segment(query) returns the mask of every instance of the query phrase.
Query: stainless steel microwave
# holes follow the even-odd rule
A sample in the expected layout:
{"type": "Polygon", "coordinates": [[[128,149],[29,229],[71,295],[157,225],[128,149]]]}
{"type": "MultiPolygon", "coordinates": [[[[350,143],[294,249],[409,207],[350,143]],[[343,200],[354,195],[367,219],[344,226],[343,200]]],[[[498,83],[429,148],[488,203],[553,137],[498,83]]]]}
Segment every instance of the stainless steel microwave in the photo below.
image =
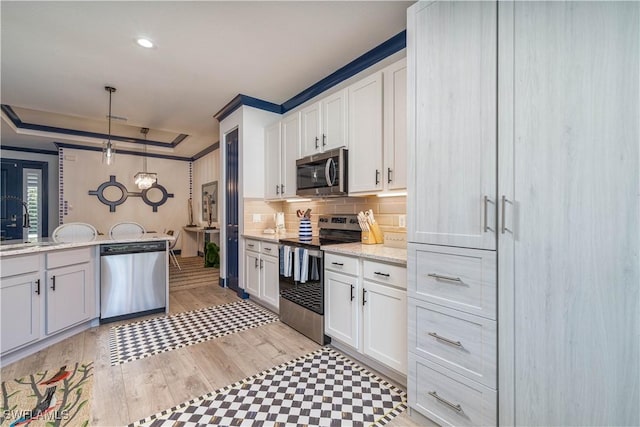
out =
{"type": "Polygon", "coordinates": [[[302,158],[296,161],[297,188],[296,193],[298,196],[309,197],[321,197],[346,196],[348,192],[348,165],[347,158],[348,150],[344,148],[336,149],[302,158]]]}

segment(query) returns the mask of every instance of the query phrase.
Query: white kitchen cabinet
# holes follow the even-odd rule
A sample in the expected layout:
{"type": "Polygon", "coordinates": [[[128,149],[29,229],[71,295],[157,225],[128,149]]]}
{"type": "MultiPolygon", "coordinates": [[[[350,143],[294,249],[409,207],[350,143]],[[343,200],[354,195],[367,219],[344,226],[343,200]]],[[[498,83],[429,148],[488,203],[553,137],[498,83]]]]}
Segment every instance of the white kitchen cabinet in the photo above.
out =
{"type": "Polygon", "coordinates": [[[405,375],[407,367],[407,326],[406,269],[402,266],[332,253],[325,253],[325,333],[332,338],[373,359],[405,375]]]}
{"type": "Polygon", "coordinates": [[[251,295],[251,297],[259,300],[277,311],[279,307],[279,272],[278,245],[277,243],[261,241],[249,239],[245,239],[245,253],[244,258],[245,276],[245,291],[251,295]]]}
{"type": "Polygon", "coordinates": [[[301,110],[301,140],[300,157],[304,157],[326,151],[332,149],[347,146],[347,94],[346,90],[341,90],[320,100],[306,107],[301,110]]]}
{"type": "Polygon", "coordinates": [[[408,193],[409,265],[410,307],[424,307],[422,321],[409,317],[409,328],[439,325],[460,344],[473,339],[469,354],[457,354],[426,340],[409,347],[408,405],[442,425],[640,425],[637,407],[640,373],[640,335],[639,148],[639,101],[640,4],[633,2],[500,2],[499,8],[492,2],[424,2],[409,8],[407,33],[409,106],[409,173],[408,193]],[[490,260],[480,254],[495,249],[494,229],[497,237],[497,356],[497,391],[492,385],[493,302],[489,298],[493,285],[490,260]],[[421,273],[432,272],[449,279],[423,278],[421,273]],[[451,253],[451,246],[465,247],[468,253],[451,253]],[[451,286],[473,285],[463,294],[451,286]],[[465,219],[464,202],[475,212],[465,219]],[[497,190],[494,196],[484,188],[486,183],[497,190]],[[483,173],[489,167],[498,181],[483,173]],[[493,149],[496,129],[501,138],[493,149]],[[481,293],[471,301],[468,292],[481,293]],[[485,194],[489,203],[482,207],[485,194]]]}
{"type": "Polygon", "coordinates": [[[91,249],[87,248],[56,251],[46,254],[47,269],[46,274],[46,334],[50,335],[94,317],[95,307],[95,293],[94,266],[92,262],[91,249]]]}
{"type": "Polygon", "coordinates": [[[380,71],[355,83],[348,88],[349,100],[349,193],[359,193],[374,192],[383,188],[383,124],[382,87],[383,77],[380,71]]]}
{"type": "Polygon", "coordinates": [[[406,374],[407,368],[407,307],[406,291],[373,282],[369,280],[363,280],[363,304],[363,343],[362,352],[367,355],[402,373],[406,374]]]}
{"type": "Polygon", "coordinates": [[[497,145],[496,122],[497,72],[496,68],[497,6],[495,2],[442,2],[419,2],[408,11],[408,100],[409,160],[408,177],[411,184],[408,189],[407,208],[408,241],[414,242],[482,249],[496,249],[496,226],[497,184],[496,165],[497,145]]]}
{"type": "Polygon", "coordinates": [[[41,322],[42,303],[44,298],[41,280],[40,265],[40,255],[27,255],[2,259],[2,264],[0,286],[0,353],[3,354],[38,340],[41,335],[41,322]]]}
{"type": "Polygon", "coordinates": [[[270,200],[276,200],[284,198],[292,198],[296,196],[296,160],[299,156],[300,138],[300,112],[296,112],[271,125],[265,129],[265,199],[270,200]]]}
{"type": "Polygon", "coordinates": [[[639,397],[640,383],[640,233],[639,124],[640,2],[500,2],[499,81],[499,177],[500,214],[498,265],[499,273],[500,425],[640,425],[639,397]]]}
{"type": "Polygon", "coordinates": [[[354,276],[344,274],[331,271],[325,270],[325,334],[350,346],[357,350],[359,346],[360,312],[357,295],[360,287],[358,278],[354,276]]]}
{"type": "Polygon", "coordinates": [[[349,192],[355,194],[364,194],[382,191],[394,191],[406,189],[407,183],[406,137],[407,133],[407,82],[406,59],[402,59],[349,87],[349,156],[352,161],[349,168],[349,192]]]}
{"type": "Polygon", "coordinates": [[[383,178],[384,189],[392,191],[405,190],[407,186],[407,77],[406,57],[382,70],[383,79],[384,139],[383,137],[384,157],[383,178]]]}

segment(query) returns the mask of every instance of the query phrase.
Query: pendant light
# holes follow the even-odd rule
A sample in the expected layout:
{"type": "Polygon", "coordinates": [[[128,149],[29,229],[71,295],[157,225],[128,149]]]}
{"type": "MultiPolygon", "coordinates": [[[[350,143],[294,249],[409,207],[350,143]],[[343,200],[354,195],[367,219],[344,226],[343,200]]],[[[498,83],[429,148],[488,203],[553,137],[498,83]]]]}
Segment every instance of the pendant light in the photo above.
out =
{"type": "Polygon", "coordinates": [[[115,162],[115,144],[111,140],[111,117],[112,119],[111,105],[112,93],[116,91],[116,88],[109,86],[105,86],[105,90],[109,92],[109,102],[108,125],[108,139],[103,145],[103,153],[102,160],[104,164],[111,165],[115,162]]]}
{"type": "MultiPolygon", "coordinates": [[[[142,172],[138,172],[134,177],[136,186],[142,190],[150,188],[157,182],[157,174],[147,172],[147,145],[145,142],[144,146],[143,167],[142,172]]],[[[141,128],[141,132],[144,136],[146,142],[147,135],[149,131],[149,128],[141,128]]]]}

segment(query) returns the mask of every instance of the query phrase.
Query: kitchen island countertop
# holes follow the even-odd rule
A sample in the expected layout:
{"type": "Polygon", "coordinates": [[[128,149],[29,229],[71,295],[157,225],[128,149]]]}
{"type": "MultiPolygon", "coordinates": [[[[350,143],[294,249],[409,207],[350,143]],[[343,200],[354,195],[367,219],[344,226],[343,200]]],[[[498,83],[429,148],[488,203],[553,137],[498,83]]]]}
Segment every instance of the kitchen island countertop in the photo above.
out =
{"type": "Polygon", "coordinates": [[[330,245],[324,245],[320,248],[326,252],[362,257],[380,261],[393,263],[406,266],[407,260],[407,250],[404,248],[397,248],[380,245],[368,245],[357,242],[358,243],[350,243],[330,245]]]}

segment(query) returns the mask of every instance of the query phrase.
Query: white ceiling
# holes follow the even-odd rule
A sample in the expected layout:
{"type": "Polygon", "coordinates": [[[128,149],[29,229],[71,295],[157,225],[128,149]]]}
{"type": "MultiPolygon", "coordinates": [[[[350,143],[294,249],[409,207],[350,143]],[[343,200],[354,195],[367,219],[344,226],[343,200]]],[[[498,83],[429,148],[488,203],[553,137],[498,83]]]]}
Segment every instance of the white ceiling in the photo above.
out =
{"type": "MultiPolygon", "coordinates": [[[[149,140],[163,133],[191,135],[170,153],[150,146],[148,150],[189,157],[218,141],[218,123],[212,116],[239,93],[280,104],[406,28],[406,8],[413,2],[397,1],[357,1],[315,2],[311,1],[255,2],[232,1],[170,2],[158,1],[116,2],[39,2],[2,0],[1,6],[1,102],[22,110],[21,119],[28,108],[29,118],[50,124],[87,122],[93,128],[99,120],[107,132],[108,94],[103,87],[108,84],[117,87],[112,99],[112,115],[127,117],[126,123],[118,122],[118,126],[150,127],[149,140]],[[156,42],[157,48],[143,49],[134,42],[138,36],[145,36],[156,42]]],[[[2,144],[38,148],[55,149],[51,141],[66,141],[59,135],[20,135],[3,119],[2,124],[2,144]]],[[[73,142],[91,144],[90,140],[73,142]]]]}

